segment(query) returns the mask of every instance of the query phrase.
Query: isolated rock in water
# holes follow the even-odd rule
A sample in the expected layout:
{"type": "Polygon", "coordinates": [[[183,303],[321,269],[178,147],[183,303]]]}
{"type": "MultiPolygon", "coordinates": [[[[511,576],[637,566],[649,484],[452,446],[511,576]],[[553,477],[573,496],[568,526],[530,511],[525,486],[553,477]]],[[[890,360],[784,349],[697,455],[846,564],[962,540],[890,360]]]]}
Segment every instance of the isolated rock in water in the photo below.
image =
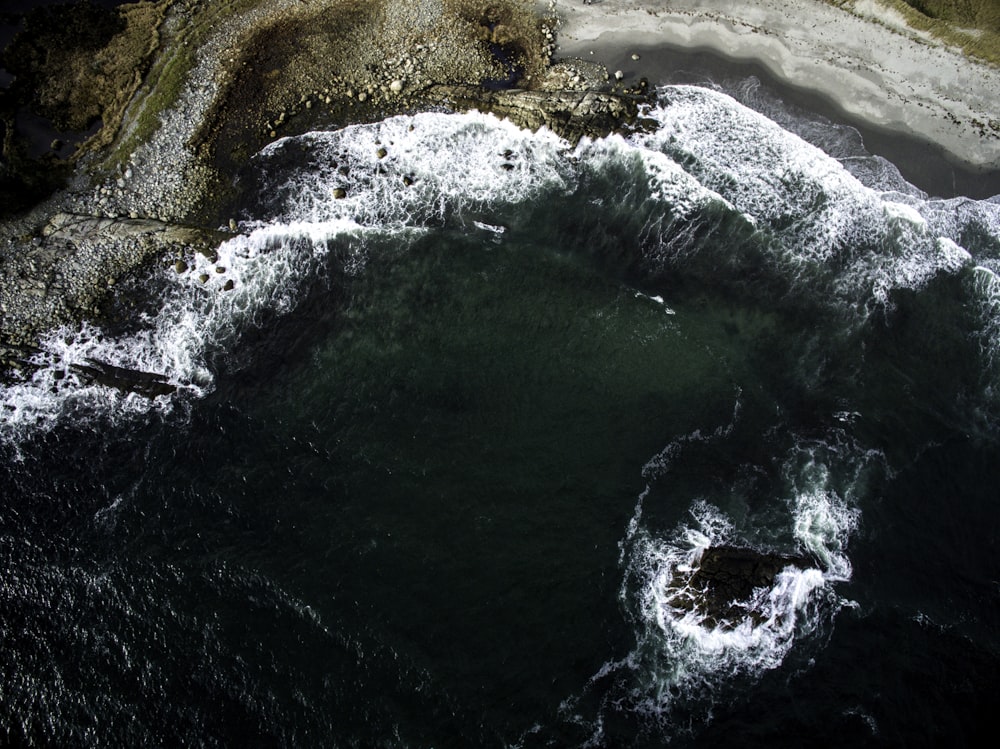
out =
{"type": "Polygon", "coordinates": [[[689,576],[678,576],[673,582],[673,587],[686,589],[686,595],[674,597],[673,604],[683,609],[699,612],[706,617],[708,626],[726,626],[727,622],[738,622],[749,614],[752,619],[755,615],[740,604],[751,598],[755,589],[773,587],[779,573],[789,566],[805,569],[816,566],[815,561],[806,556],[790,555],[727,545],[708,547],[703,553],[698,566],[689,576]]]}

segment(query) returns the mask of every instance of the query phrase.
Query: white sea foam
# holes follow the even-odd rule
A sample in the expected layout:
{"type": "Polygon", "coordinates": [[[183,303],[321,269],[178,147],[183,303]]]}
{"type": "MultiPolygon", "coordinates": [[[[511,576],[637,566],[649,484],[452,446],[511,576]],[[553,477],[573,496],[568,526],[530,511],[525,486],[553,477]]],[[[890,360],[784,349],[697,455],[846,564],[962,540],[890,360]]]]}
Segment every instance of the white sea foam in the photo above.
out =
{"type": "Polygon", "coordinates": [[[257,160],[266,163],[282,160],[288,152],[294,153],[295,164],[284,172],[273,188],[282,198],[275,214],[267,220],[316,222],[347,218],[363,225],[386,227],[424,225],[465,210],[482,209],[497,203],[528,200],[540,194],[570,190],[574,183],[568,143],[547,130],[531,133],[492,116],[475,113],[460,115],[425,113],[410,117],[393,117],[376,124],[351,126],[335,132],[319,132],[277,141],[263,150],[257,160]],[[338,188],[346,190],[344,199],[331,200],[331,192],[338,188]]]}
{"type": "MultiPolygon", "coordinates": [[[[641,494],[623,544],[622,562],[625,572],[620,598],[635,628],[636,646],[626,657],[606,664],[591,680],[592,685],[617,674],[631,676],[618,682],[626,691],[611,698],[616,710],[625,705],[672,729],[675,709],[698,700],[708,712],[734,676],[752,680],[781,664],[797,640],[825,624],[847,602],[837,596],[833,586],[850,578],[851,567],[847,554],[847,544],[860,519],[855,496],[863,492],[871,468],[884,465],[880,454],[859,449],[841,434],[833,433],[827,441],[797,440],[788,452],[781,468],[783,490],[756,521],[771,526],[784,523],[786,530],[775,537],[788,539],[786,548],[773,550],[814,559],[813,564],[790,563],[776,575],[772,585],[756,588],[746,600],[735,602],[736,618],[719,621],[693,603],[701,594],[689,584],[707,548],[728,545],[756,548],[755,516],[737,520],[704,498],[692,500],[688,519],[666,534],[648,528],[643,519],[643,504],[649,501],[649,487],[641,494]]],[[[660,478],[668,474],[691,445],[723,441],[732,433],[732,424],[705,435],[696,432],[672,443],[648,464],[646,477],[660,478]]],[[[596,746],[601,744],[602,715],[590,722],[596,746]]],[[[573,698],[563,705],[564,714],[572,714],[577,703],[573,698]]],[[[693,719],[689,711],[681,721],[693,719]]]]}
{"type": "Polygon", "coordinates": [[[594,211],[640,212],[644,224],[636,237],[625,237],[654,268],[679,268],[693,252],[718,253],[719,264],[732,249],[726,241],[706,242],[699,236],[716,225],[707,212],[745,217],[747,230],[777,240],[766,243],[768,272],[797,284],[800,292],[865,320],[872,309],[891,306],[895,289],[919,289],[938,273],[970,273],[970,294],[982,303],[984,349],[995,359],[1000,317],[984,271],[970,271],[975,264],[991,272],[1000,252],[1000,201],[928,200],[918,194],[880,193],[863,186],[835,160],[725,95],[705,89],[680,86],[663,89],[662,102],[649,113],[660,123],[657,132],[582,141],[575,149],[546,129],[533,134],[489,115],[427,113],[279,140],[254,157],[260,195],[240,226],[245,233],[220,246],[218,263],[196,255],[187,273],[164,275],[166,290],[159,313],[143,321],[142,332],[115,339],[92,325],[50,333],[35,361],[43,367],[28,381],[6,387],[0,397],[0,439],[6,440],[88,410],[120,414],[170,408],[171,398],[149,401],[81,382],[67,367],[93,358],[119,366],[162,374],[185,397],[199,397],[213,387],[212,360],[265,315],[284,314],[296,305],[305,278],[318,269],[333,242],[350,236],[354,251],[342,261],[347,272],[363,271],[369,233],[426,231],[453,221],[503,241],[513,233],[503,213],[508,207],[571,195],[583,186],[621,178],[620,190],[590,196],[594,211]]]}
{"type": "MultiPolygon", "coordinates": [[[[938,273],[953,273],[969,260],[958,255],[938,251],[941,235],[958,243],[962,227],[969,219],[954,218],[947,232],[945,217],[922,210],[919,196],[881,193],[862,185],[840,162],[721,93],[697,87],[673,86],[661,90],[661,103],[649,113],[661,124],[655,132],[636,135],[632,140],[640,147],[659,151],[676,160],[704,186],[720,195],[761,229],[781,240],[773,244],[774,263],[818,297],[828,294],[838,303],[862,313],[891,305],[890,293],[896,288],[919,289],[938,273]]],[[[966,211],[970,200],[959,203],[966,211]]]]}
{"type": "Polygon", "coordinates": [[[1,437],[14,441],[29,430],[52,428],[63,416],[99,415],[118,420],[154,410],[170,411],[178,398],[201,397],[213,388],[214,379],[209,360],[233,343],[243,329],[254,324],[263,311],[283,313],[294,307],[300,294],[299,280],[310,273],[332,238],[359,233],[358,225],[343,221],[320,224],[271,225],[220,244],[215,261],[196,254],[185,273],[163,270],[160,275],[165,287],[159,313],[141,319],[138,332],[112,338],[100,328],[90,324],[53,331],[40,341],[41,352],[31,358],[38,367],[29,380],[3,388],[1,437]],[[89,382],[74,368],[88,366],[92,360],[127,369],[160,374],[177,390],[177,395],[150,398],[89,382]]]}

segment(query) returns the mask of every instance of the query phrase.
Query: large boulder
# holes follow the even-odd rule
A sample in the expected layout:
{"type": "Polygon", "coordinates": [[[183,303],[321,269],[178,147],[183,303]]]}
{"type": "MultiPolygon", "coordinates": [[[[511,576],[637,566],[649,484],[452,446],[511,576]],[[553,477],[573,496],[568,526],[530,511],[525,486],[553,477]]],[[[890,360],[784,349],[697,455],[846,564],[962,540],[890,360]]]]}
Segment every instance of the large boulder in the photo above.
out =
{"type": "Polygon", "coordinates": [[[677,576],[671,585],[685,593],[673,597],[673,603],[683,609],[695,611],[704,616],[707,626],[731,627],[749,615],[756,625],[760,623],[760,614],[748,609],[744,604],[753,597],[755,591],[762,588],[772,589],[778,575],[789,566],[802,570],[817,566],[815,561],[805,555],[793,555],[729,545],[710,546],[703,552],[697,567],[687,574],[677,576]]]}

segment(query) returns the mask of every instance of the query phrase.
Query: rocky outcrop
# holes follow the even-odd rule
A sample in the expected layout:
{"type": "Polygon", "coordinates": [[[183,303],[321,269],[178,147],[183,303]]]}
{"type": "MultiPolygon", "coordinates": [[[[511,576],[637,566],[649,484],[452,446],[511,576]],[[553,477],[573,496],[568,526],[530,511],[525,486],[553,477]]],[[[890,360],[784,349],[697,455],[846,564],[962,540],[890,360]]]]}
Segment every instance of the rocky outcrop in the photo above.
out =
{"type": "Polygon", "coordinates": [[[785,554],[729,545],[711,546],[703,552],[698,566],[688,575],[680,575],[671,583],[678,593],[672,597],[672,602],[681,609],[696,611],[705,617],[705,625],[727,627],[749,616],[754,620],[755,614],[743,605],[753,594],[756,589],[773,587],[779,573],[789,566],[805,569],[817,566],[815,561],[806,556],[785,554]]]}
{"type": "Polygon", "coordinates": [[[475,109],[508,119],[520,127],[536,130],[544,126],[573,143],[585,136],[596,138],[643,123],[638,118],[640,98],[611,92],[587,91],[546,91],[514,89],[495,91],[469,86],[441,86],[433,86],[427,93],[428,99],[453,109],[462,110],[475,109]]]}
{"type": "MultiPolygon", "coordinates": [[[[74,363],[68,364],[64,370],[55,372],[55,379],[62,380],[71,372],[82,383],[94,383],[117,389],[123,392],[133,392],[150,398],[173,393],[177,390],[163,375],[120,367],[90,358],[84,364],[74,363]]],[[[37,348],[26,345],[13,345],[0,343],[0,371],[5,370],[24,378],[28,377],[42,366],[36,363],[34,357],[42,352],[37,348]]]]}
{"type": "Polygon", "coordinates": [[[85,317],[96,315],[106,295],[124,275],[153,258],[200,249],[210,251],[226,237],[225,233],[193,227],[172,225],[148,219],[108,218],[58,213],[36,234],[19,238],[16,249],[4,253],[0,268],[0,341],[17,345],[33,344],[41,332],[85,317]]]}
{"type": "Polygon", "coordinates": [[[530,129],[546,127],[573,142],[638,125],[639,92],[607,91],[608,72],[597,63],[578,60],[551,65],[555,21],[524,0],[423,0],[405,5],[384,0],[359,5],[351,0],[243,0],[226,4],[195,0],[155,0],[95,14],[88,33],[63,49],[57,44],[60,14],[39,15],[32,34],[25,33],[6,53],[20,65],[14,110],[31,100],[49,116],[74,127],[100,116],[104,125],[87,158],[73,163],[75,184],[27,217],[12,217],[0,230],[0,343],[35,345],[41,333],[60,325],[98,316],[118,282],[156,258],[168,266],[198,248],[217,246],[219,235],[179,224],[214,224],[232,198],[232,175],[267,142],[316,127],[327,128],[430,108],[487,111],[530,129]],[[486,81],[530,89],[484,89],[486,81]],[[89,80],[87,62],[94,62],[94,81],[89,80]],[[141,83],[141,69],[152,71],[141,83]],[[59,54],[42,54],[56,46],[59,54]]]}

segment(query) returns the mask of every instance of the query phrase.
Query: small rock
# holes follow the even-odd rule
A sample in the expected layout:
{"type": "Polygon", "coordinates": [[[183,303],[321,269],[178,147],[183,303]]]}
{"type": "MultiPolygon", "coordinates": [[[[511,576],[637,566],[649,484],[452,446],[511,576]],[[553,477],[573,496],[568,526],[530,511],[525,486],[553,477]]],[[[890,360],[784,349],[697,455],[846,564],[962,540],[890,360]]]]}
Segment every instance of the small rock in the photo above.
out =
{"type": "Polygon", "coordinates": [[[216,266],[215,271],[218,274],[223,274],[226,272],[226,268],[222,266],[216,266]]]}
{"type": "Polygon", "coordinates": [[[187,263],[183,260],[178,260],[174,265],[175,271],[179,274],[185,273],[188,269],[187,263]]]}
{"type": "Polygon", "coordinates": [[[624,77],[624,73],[620,70],[616,70],[614,74],[615,79],[619,81],[621,81],[624,77]]]}
{"type": "Polygon", "coordinates": [[[236,220],[230,217],[228,224],[230,231],[235,232],[238,230],[238,226],[236,220]]]}
{"type": "Polygon", "coordinates": [[[393,93],[398,94],[402,91],[403,87],[403,82],[397,78],[390,83],[389,88],[393,93]]]}
{"type": "Polygon", "coordinates": [[[358,92],[357,98],[359,102],[362,102],[366,101],[367,97],[367,93],[363,91],[359,93],[358,92]]]}
{"type": "Polygon", "coordinates": [[[403,182],[406,187],[411,186],[414,182],[413,178],[407,175],[403,177],[403,182]]]}
{"type": "Polygon", "coordinates": [[[636,53],[632,53],[631,58],[633,61],[637,61],[640,59],[640,55],[636,53]]]}
{"type": "Polygon", "coordinates": [[[230,280],[227,280],[223,287],[223,291],[229,291],[233,289],[235,285],[233,279],[228,279],[230,280]]]}
{"type": "Polygon", "coordinates": [[[342,199],[346,198],[347,194],[346,189],[339,187],[333,190],[333,197],[336,199],[342,199]]]}
{"type": "Polygon", "coordinates": [[[203,284],[207,283],[209,279],[210,278],[208,274],[203,273],[198,276],[198,280],[203,284]]]}
{"type": "Polygon", "coordinates": [[[376,154],[379,159],[384,159],[387,155],[387,151],[384,147],[380,147],[377,151],[376,154]]]}

